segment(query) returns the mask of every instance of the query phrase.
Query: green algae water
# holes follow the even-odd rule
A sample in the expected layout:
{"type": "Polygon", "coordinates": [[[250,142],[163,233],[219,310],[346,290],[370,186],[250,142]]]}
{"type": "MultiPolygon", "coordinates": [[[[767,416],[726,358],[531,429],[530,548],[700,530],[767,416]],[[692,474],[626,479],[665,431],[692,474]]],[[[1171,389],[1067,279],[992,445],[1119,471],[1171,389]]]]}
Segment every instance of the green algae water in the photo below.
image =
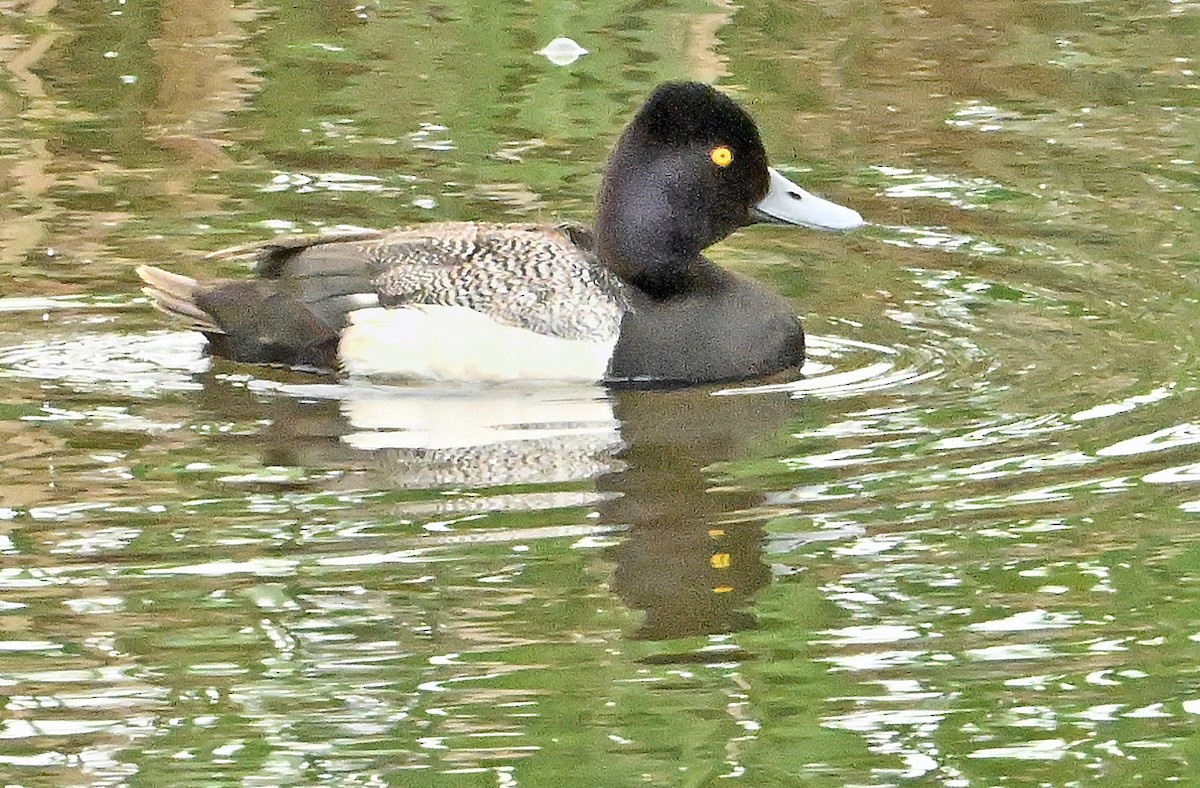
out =
{"type": "Polygon", "coordinates": [[[633,786],[1186,785],[1200,781],[1200,243],[1200,86],[1196,3],[705,3],[233,2],[0,2],[0,776],[9,785],[633,786]],[[710,250],[713,258],[788,295],[810,334],[810,360],[797,380],[677,392],[555,386],[487,388],[354,384],[209,360],[201,339],[151,312],[132,269],[145,262],[200,277],[246,275],[247,266],[205,254],[285,233],[450,220],[587,221],[609,144],[653,85],[668,78],[713,81],[756,115],[774,164],[808,188],[859,210],[872,226],[845,236],[753,227],[710,250]],[[539,52],[558,36],[588,52],[559,64],[539,52]]]}

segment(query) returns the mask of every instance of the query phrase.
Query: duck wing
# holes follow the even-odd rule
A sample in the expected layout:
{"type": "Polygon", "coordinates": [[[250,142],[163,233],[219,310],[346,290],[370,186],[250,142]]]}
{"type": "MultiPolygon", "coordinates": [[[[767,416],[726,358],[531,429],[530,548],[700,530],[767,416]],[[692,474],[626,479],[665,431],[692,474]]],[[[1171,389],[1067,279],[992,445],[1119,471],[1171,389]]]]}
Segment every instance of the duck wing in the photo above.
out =
{"type": "Polygon", "coordinates": [[[215,352],[247,362],[335,367],[337,338],[355,311],[374,307],[393,308],[422,304],[465,307],[503,324],[562,339],[600,341],[615,339],[628,304],[624,285],[601,264],[590,248],[590,232],[579,226],[442,223],[409,228],[275,239],[265,244],[221,251],[221,256],[251,253],[256,259],[256,279],[200,282],[145,265],[139,269],[146,291],[158,309],[184,318],[208,336],[215,352]]]}

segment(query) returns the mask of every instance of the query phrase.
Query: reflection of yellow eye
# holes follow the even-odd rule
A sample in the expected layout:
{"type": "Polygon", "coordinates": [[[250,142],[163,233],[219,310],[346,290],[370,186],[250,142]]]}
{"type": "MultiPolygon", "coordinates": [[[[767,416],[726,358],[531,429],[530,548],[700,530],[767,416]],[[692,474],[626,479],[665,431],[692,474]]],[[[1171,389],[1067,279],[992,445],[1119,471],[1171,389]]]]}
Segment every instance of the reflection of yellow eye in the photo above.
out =
{"type": "Polygon", "coordinates": [[[730,165],[733,159],[733,153],[730,148],[723,146],[718,146],[711,150],[710,155],[711,160],[717,165],[721,167],[726,167],[730,165]]]}

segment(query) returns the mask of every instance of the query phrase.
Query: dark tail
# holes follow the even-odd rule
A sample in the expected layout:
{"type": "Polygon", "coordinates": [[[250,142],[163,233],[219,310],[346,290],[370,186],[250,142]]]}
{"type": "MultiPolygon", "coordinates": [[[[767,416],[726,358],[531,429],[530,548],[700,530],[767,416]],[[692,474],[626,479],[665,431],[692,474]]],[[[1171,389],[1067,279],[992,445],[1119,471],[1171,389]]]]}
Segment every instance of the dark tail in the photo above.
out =
{"type": "Polygon", "coordinates": [[[207,334],[225,334],[224,330],[219,327],[212,316],[197,305],[196,298],[201,289],[201,285],[197,280],[148,265],[142,265],[135,270],[146,286],[141,289],[151,300],[152,305],[160,311],[168,315],[186,320],[193,328],[207,334]]]}
{"type": "Polygon", "coordinates": [[[212,354],[243,362],[329,370],[336,368],[338,333],[315,315],[300,301],[281,292],[277,282],[269,280],[225,280],[207,283],[144,264],[135,270],[146,286],[142,289],[159,311],[186,321],[190,327],[206,334],[212,354]]]}

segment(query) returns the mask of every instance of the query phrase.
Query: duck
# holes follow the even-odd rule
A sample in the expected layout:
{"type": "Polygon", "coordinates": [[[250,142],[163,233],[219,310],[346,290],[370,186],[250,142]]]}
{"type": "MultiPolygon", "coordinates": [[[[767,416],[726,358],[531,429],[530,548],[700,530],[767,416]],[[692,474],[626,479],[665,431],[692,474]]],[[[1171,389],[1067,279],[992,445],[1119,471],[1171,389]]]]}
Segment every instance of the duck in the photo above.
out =
{"type": "Polygon", "coordinates": [[[748,224],[772,223],[843,232],[866,224],[858,212],[811,194],[771,167],[756,122],[735,100],[704,82],[672,82],[656,86],[619,137],[603,171],[593,227],[571,224],[445,222],[395,228],[279,238],[238,250],[255,258],[254,278],[201,281],[146,264],[136,270],[152,305],[204,334],[210,354],[240,362],[331,372],[348,376],[388,376],[420,381],[500,383],[521,380],[600,383],[606,385],[694,385],[761,378],[801,367],[805,356],[804,330],[789,301],[752,279],[717,266],[703,255],[704,250],[748,224]]]}

